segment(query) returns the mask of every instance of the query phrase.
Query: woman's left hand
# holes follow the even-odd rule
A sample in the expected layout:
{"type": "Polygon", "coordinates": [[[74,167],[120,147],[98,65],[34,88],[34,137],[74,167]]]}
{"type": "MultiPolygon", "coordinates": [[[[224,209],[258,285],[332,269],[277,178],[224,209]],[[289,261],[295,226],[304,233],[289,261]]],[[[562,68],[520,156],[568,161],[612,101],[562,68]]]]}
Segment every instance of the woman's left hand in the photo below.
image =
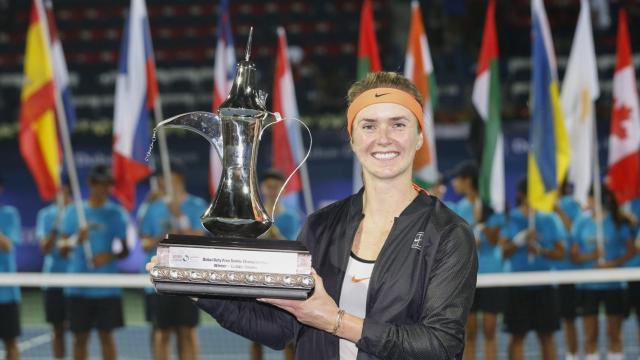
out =
{"type": "Polygon", "coordinates": [[[315,281],[315,286],[313,295],[308,299],[303,301],[299,300],[268,299],[264,298],[257,300],[262,302],[271,304],[291,313],[300,322],[306,325],[325,331],[329,332],[333,331],[339,309],[336,303],[328,294],[324,288],[322,278],[313,271],[312,274],[315,281]]]}

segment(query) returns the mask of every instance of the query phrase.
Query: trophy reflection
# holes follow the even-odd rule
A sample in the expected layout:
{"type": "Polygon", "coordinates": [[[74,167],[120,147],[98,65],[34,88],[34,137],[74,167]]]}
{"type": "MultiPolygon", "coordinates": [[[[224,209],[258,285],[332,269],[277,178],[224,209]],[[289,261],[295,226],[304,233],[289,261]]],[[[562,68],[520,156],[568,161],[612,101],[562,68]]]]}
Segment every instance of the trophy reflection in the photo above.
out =
{"type": "Polygon", "coordinates": [[[151,271],[151,278],[158,293],[181,294],[195,296],[272,297],[298,299],[306,299],[314,285],[311,273],[311,256],[303,245],[296,241],[284,241],[256,239],[270,228],[273,222],[261,201],[257,182],[256,165],[259,137],[264,126],[273,121],[273,115],[266,110],[266,93],[256,89],[256,66],[250,59],[251,34],[250,32],[245,58],[237,64],[235,77],[229,96],[220,106],[217,114],[205,112],[192,112],[176,116],[160,123],[157,127],[182,128],[198,133],[207,139],[215,149],[222,162],[222,173],[219,187],[215,198],[201,218],[202,224],[214,237],[175,235],[169,234],[158,244],[158,263],[151,271]]]}

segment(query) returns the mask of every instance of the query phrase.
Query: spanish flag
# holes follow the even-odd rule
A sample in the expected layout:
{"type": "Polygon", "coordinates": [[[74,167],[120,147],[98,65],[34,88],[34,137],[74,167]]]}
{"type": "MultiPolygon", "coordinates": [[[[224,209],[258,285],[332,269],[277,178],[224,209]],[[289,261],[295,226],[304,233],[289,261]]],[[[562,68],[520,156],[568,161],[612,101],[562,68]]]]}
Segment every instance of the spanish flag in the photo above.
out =
{"type": "Polygon", "coordinates": [[[570,148],[568,136],[565,126],[561,104],[559,98],[557,67],[549,25],[542,0],[532,0],[532,58],[533,62],[531,108],[530,141],[530,148],[528,162],[528,196],[529,206],[539,211],[552,211],[557,197],[557,192],[567,173],[570,159],[570,148]]]}
{"type": "Polygon", "coordinates": [[[56,123],[55,106],[55,88],[53,70],[48,38],[46,18],[43,5],[40,0],[34,0],[31,12],[27,35],[24,63],[24,82],[21,94],[21,102],[19,132],[19,140],[20,152],[33,176],[42,200],[50,200],[54,198],[60,183],[60,175],[62,164],[62,156],[59,145],[56,123]]]}

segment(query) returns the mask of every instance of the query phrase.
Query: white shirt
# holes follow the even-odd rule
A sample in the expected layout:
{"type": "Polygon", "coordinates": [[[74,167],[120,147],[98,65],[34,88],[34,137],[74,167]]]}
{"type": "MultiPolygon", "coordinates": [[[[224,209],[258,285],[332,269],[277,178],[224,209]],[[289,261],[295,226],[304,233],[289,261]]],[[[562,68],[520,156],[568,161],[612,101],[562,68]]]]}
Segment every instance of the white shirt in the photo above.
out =
{"type": "MultiPolygon", "coordinates": [[[[351,253],[342,287],[339,303],[339,307],[347,313],[364,319],[366,315],[366,304],[369,281],[375,262],[361,259],[351,253]]],[[[354,342],[340,338],[339,343],[339,348],[340,360],[355,360],[357,356],[358,350],[354,342]]]]}

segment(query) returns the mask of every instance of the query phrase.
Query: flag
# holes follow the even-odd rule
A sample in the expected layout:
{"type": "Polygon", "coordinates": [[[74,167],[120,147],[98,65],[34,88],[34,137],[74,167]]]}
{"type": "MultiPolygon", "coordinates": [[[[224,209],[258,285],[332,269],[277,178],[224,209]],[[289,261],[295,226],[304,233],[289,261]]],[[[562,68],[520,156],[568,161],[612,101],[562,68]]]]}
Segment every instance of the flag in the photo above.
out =
{"type": "Polygon", "coordinates": [[[435,132],[433,114],[437,96],[437,89],[432,61],[419,3],[415,0],[411,4],[411,21],[405,61],[404,75],[415,84],[423,97],[424,128],[423,135],[425,140],[423,146],[417,151],[414,161],[413,168],[415,181],[421,186],[429,187],[438,181],[438,174],[435,143],[435,132]]]}
{"type": "MultiPolygon", "coordinates": [[[[286,34],[284,28],[278,27],[278,45],[276,57],[276,65],[273,90],[273,111],[281,114],[283,118],[290,120],[280,122],[273,125],[272,149],[272,161],[273,167],[279,170],[286,176],[294,172],[295,168],[302,162],[304,155],[300,125],[292,120],[299,117],[294,85],[292,74],[288,59],[286,34]]],[[[300,195],[304,192],[304,199],[305,211],[309,214],[312,210],[310,187],[305,164],[303,164],[299,171],[294,174],[283,193],[282,201],[288,208],[302,210],[303,208],[300,195]]]]}
{"type": "Polygon", "coordinates": [[[57,91],[62,102],[69,132],[73,132],[76,122],[76,116],[72,101],[69,76],[62,46],[58,34],[51,0],[45,0],[44,4],[46,12],[49,33],[49,37],[56,91],[57,91]]]}
{"type": "Polygon", "coordinates": [[[128,17],[126,21],[123,33],[116,86],[114,113],[113,142],[113,171],[115,183],[114,194],[124,207],[130,210],[135,206],[136,184],[150,175],[151,170],[145,159],[150,142],[151,111],[158,97],[158,90],[155,75],[155,69],[148,17],[144,0],[132,0],[128,17]]]}
{"type": "Polygon", "coordinates": [[[620,9],[619,13],[616,63],[613,82],[613,92],[611,126],[609,141],[609,157],[608,186],[620,204],[640,196],[640,111],[634,67],[632,59],[626,14],[624,10],[620,9]]]}
{"type": "Polygon", "coordinates": [[[530,140],[530,147],[528,159],[528,194],[529,206],[539,211],[552,211],[557,197],[557,192],[566,175],[568,169],[570,156],[570,147],[559,98],[557,67],[549,25],[542,0],[532,0],[532,58],[533,62],[532,81],[530,140]]]}
{"type": "MultiPolygon", "coordinates": [[[[366,77],[369,72],[378,72],[382,70],[379,54],[375,31],[375,26],[372,7],[370,0],[364,0],[361,11],[359,34],[358,47],[357,79],[360,80],[366,77]]],[[[356,192],[363,186],[361,165],[354,154],[353,173],[353,191],[356,192]]]]}
{"type": "Polygon", "coordinates": [[[372,7],[370,0],[364,0],[361,11],[359,35],[358,49],[357,80],[364,79],[369,72],[378,72],[382,70],[381,65],[375,31],[375,26],[372,7]]]}
{"type": "Polygon", "coordinates": [[[21,154],[34,178],[41,198],[45,200],[53,199],[60,184],[60,175],[62,167],[62,156],[57,132],[55,106],[55,88],[54,73],[48,40],[46,15],[41,0],[34,0],[31,12],[27,31],[24,61],[24,82],[21,93],[21,103],[19,125],[19,145],[21,154]]]}
{"type": "Polygon", "coordinates": [[[591,186],[593,174],[594,148],[598,146],[594,141],[595,102],[599,96],[598,72],[591,23],[591,14],[588,0],[581,0],[581,8],[570,55],[566,69],[561,92],[561,100],[565,118],[565,124],[569,137],[572,156],[568,176],[569,181],[575,186],[573,196],[581,205],[586,206],[588,194],[591,186]]]}
{"type": "Polygon", "coordinates": [[[472,101],[480,116],[485,121],[484,132],[484,143],[480,170],[479,185],[480,195],[484,203],[488,204],[495,212],[500,213],[505,211],[504,143],[501,125],[501,103],[498,58],[498,45],[495,21],[495,0],[490,0],[487,10],[483,39],[472,96],[472,101]]]}
{"type": "MultiPolygon", "coordinates": [[[[214,113],[227,97],[232,85],[234,77],[236,63],[230,19],[229,4],[228,0],[222,0],[220,5],[217,32],[217,42],[215,54],[213,97],[213,104],[212,109],[214,113]]],[[[212,197],[216,194],[222,174],[222,166],[221,161],[214,147],[212,145],[210,149],[209,174],[209,190],[212,197]]]]}

